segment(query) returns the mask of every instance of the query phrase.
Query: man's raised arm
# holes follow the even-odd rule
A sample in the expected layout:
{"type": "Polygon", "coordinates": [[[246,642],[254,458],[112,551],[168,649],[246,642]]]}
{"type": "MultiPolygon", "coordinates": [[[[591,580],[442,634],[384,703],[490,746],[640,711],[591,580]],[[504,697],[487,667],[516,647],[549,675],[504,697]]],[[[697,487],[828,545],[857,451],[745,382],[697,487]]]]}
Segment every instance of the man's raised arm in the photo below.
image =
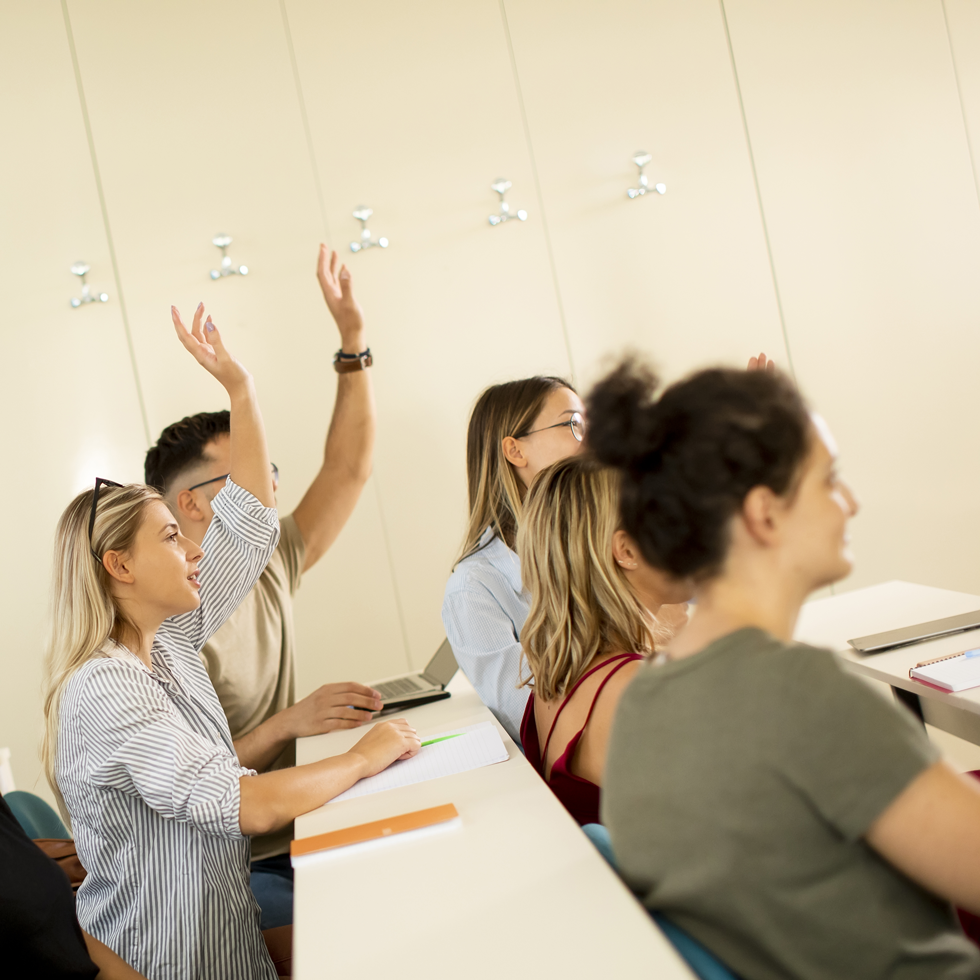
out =
{"type": "MultiPolygon", "coordinates": [[[[339,374],[335,404],[325,446],[323,465],[293,514],[305,545],[304,571],[313,566],[333,543],[351,514],[371,472],[376,426],[376,412],[369,370],[363,369],[339,374]]],[[[338,255],[320,245],[317,276],[326,302],[341,335],[341,352],[348,355],[359,355],[367,349],[362,310],[352,294],[350,274],[345,265],[337,269],[338,255]]]]}

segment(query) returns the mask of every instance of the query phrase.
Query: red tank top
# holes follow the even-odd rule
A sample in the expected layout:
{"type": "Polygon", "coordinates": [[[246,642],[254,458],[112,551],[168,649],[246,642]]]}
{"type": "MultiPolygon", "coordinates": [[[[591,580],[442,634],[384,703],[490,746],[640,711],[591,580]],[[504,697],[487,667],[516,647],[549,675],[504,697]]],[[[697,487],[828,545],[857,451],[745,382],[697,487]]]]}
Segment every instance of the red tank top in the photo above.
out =
{"type": "Polygon", "coordinates": [[[545,779],[547,752],[555,726],[564,708],[581,684],[594,673],[613,664],[613,669],[603,678],[594,695],[586,719],[579,731],[575,733],[551,768],[550,777],[546,781],[554,793],[580,825],[599,822],[600,798],[600,787],[588,780],[573,774],[569,769],[579,742],[588,724],[598,698],[609,679],[629,662],[645,659],[638,653],[622,653],[611,657],[587,671],[566,695],[554,716],[542,751],[539,741],[534,712],[534,697],[533,690],[528,700],[522,722],[520,735],[526,758],[541,776],[545,779]]]}

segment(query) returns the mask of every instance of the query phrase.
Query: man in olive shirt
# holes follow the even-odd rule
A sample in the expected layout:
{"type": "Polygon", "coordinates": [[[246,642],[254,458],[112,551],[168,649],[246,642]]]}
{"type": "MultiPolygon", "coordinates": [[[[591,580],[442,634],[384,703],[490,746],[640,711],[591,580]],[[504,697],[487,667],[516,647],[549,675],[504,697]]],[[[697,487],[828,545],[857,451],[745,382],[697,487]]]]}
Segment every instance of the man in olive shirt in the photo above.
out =
{"type": "MultiPolygon", "coordinates": [[[[350,275],[345,266],[337,270],[337,255],[321,245],[317,273],[324,298],[340,332],[341,348],[333,363],[339,375],[334,410],[327,437],[322,467],[293,513],[281,518],[281,541],[263,574],[244,602],[200,652],[226,714],[241,765],[261,771],[295,765],[295,738],[363,724],[380,707],[379,692],[355,682],[326,684],[296,703],[294,667],[295,641],[292,600],[304,571],[313,566],[334,542],[352,512],[371,471],[376,420],[362,312],[352,293],[350,275]]],[[[195,414],[166,428],[145,459],[145,481],[163,492],[185,535],[200,545],[212,518],[211,501],[223,486],[229,471],[229,412],[195,414]]],[[[288,855],[292,827],[252,840],[252,886],[263,912],[262,928],[288,924],[292,919],[292,876],[288,855]]]]}
{"type": "Polygon", "coordinates": [[[980,976],[980,953],[960,930],[950,905],[902,874],[865,841],[870,827],[909,785],[938,759],[920,723],[841,670],[830,651],[783,643],[757,628],[744,628],[716,640],[700,652],[663,665],[643,667],[621,699],[609,746],[603,789],[602,819],[609,829],[620,873],[649,910],[661,912],[707,947],[739,975],[759,980],[899,977],[903,980],[974,980],[980,976]]]}

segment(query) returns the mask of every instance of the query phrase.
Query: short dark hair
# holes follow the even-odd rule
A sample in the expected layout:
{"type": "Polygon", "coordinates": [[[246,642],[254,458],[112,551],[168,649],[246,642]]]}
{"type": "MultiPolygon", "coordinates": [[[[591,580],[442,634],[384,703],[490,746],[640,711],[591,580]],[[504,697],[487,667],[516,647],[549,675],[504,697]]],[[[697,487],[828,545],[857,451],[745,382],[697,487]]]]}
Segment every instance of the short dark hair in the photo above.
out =
{"type": "Polygon", "coordinates": [[[230,411],[224,410],[216,412],[204,412],[186,417],[164,429],[155,445],[147,452],[144,465],[145,483],[165,495],[170,489],[174,478],[187,469],[205,460],[205,447],[216,438],[230,432],[230,411]]]}
{"type": "Polygon", "coordinates": [[[780,496],[792,491],[811,444],[809,412],[794,384],[783,374],[729,369],[704,369],[669,387],[655,400],[659,380],[652,370],[630,356],[594,387],[588,399],[589,445],[598,459],[623,471],[620,506],[623,525],[650,564],[677,577],[710,578],[720,571],[730,543],[730,522],[752,488],[763,484],[780,496]]]}

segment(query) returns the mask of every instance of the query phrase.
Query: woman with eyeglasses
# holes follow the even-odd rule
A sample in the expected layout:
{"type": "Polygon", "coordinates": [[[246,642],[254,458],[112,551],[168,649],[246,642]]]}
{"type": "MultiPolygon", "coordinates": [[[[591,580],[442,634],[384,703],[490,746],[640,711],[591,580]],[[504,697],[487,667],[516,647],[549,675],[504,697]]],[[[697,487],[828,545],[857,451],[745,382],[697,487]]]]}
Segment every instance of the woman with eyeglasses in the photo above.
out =
{"type": "Polygon", "coordinates": [[[469,520],[459,557],[447,584],[442,611],[443,623],[456,660],[485,703],[516,742],[520,745],[520,727],[528,695],[527,688],[519,688],[521,656],[520,631],[527,615],[529,598],[522,587],[520,564],[514,548],[524,500],[533,478],[548,465],[581,451],[585,432],[584,408],[579,397],[569,383],[559,377],[538,376],[488,387],[479,397],[469,420],[466,454],[469,504],[469,520]]]}
{"type": "Polygon", "coordinates": [[[183,345],[225,388],[231,401],[230,476],[211,503],[215,514],[200,548],[184,536],[159,493],[146,486],[98,480],[94,490],[77,495],[62,516],[57,529],[53,619],[46,671],[44,760],[49,780],[72,824],[79,858],[89,873],[77,892],[77,915],[83,928],[152,980],[276,978],[259,927],[259,910],[249,888],[249,836],[281,827],[398,759],[417,753],[419,738],[403,720],[375,725],[348,753],[319,763],[257,775],[239,764],[222,709],[198,653],[249,591],[277,544],[279,528],[263,425],[251,376],[223,345],[219,332],[200,306],[188,331],[174,308],[173,323],[183,345]]]}

